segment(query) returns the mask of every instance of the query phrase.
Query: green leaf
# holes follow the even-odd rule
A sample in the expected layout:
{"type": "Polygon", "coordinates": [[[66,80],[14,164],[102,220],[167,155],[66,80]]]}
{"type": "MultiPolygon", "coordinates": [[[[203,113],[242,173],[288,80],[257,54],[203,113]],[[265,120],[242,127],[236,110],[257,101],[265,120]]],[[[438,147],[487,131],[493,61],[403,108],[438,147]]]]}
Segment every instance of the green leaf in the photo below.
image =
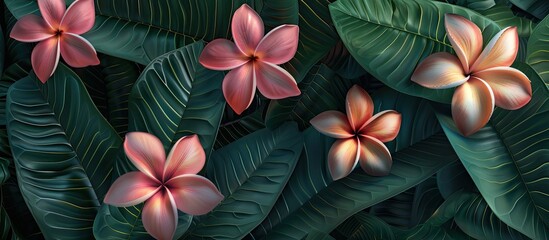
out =
{"type": "Polygon", "coordinates": [[[426,98],[430,100],[449,103],[453,94],[453,89],[437,90],[425,88],[411,81],[410,78],[418,63],[425,58],[435,52],[452,52],[451,46],[446,36],[444,25],[444,13],[452,13],[461,15],[477,24],[482,31],[485,44],[501,29],[497,24],[473,11],[453,5],[438,2],[415,0],[391,0],[383,1],[353,0],[340,0],[330,5],[330,9],[335,26],[345,45],[354,58],[372,75],[390,87],[407,94],[426,98]]]}
{"type": "Polygon", "coordinates": [[[520,17],[515,15],[509,6],[503,5],[497,5],[487,10],[479,11],[479,13],[492,20],[499,25],[502,29],[511,26],[516,26],[518,33],[519,37],[529,37],[537,24],[531,20],[524,17],[520,17]]]}
{"type": "MultiPolygon", "coordinates": [[[[206,70],[198,62],[198,58],[203,48],[203,42],[198,42],[160,56],[148,65],[135,84],[130,96],[129,111],[129,131],[149,132],[159,138],[168,152],[173,144],[182,137],[194,133],[198,135],[208,156],[211,152],[225,103],[221,90],[221,82],[224,76],[222,72],[206,70]]],[[[142,204],[126,208],[118,208],[103,204],[94,225],[94,233],[96,238],[137,239],[148,236],[143,227],[140,215],[143,206],[142,204]]],[[[114,175],[115,178],[127,172],[137,170],[134,166],[125,156],[123,149],[120,149],[114,175]]],[[[179,227],[176,235],[180,236],[190,225],[192,217],[180,212],[179,217],[179,227]]]]}
{"type": "Polygon", "coordinates": [[[5,50],[6,50],[4,38],[3,30],[1,26],[0,27],[0,76],[3,74],[5,57],[6,53],[5,50]]]}
{"type": "Polygon", "coordinates": [[[437,174],[437,181],[438,189],[443,198],[446,199],[456,192],[460,191],[473,192],[478,193],[478,190],[474,184],[474,183],[461,162],[456,162],[440,170],[437,174]]]}
{"type": "Polygon", "coordinates": [[[215,144],[214,149],[218,149],[231,143],[249,134],[261,129],[265,128],[264,121],[262,115],[262,108],[250,114],[234,121],[221,125],[219,129],[215,144]]]}
{"type": "Polygon", "coordinates": [[[7,121],[9,141],[15,160],[19,185],[26,202],[46,238],[77,239],[92,238],[92,225],[100,200],[108,188],[106,184],[112,170],[112,155],[121,143],[120,139],[95,108],[77,76],[69,69],[61,64],[54,75],[43,85],[33,76],[22,79],[10,87],[7,100],[7,121]]]}
{"type": "Polygon", "coordinates": [[[548,89],[549,87],[549,46],[549,16],[539,23],[533,31],[528,42],[527,47],[527,57],[526,61],[537,73],[543,81],[548,89]]]}
{"type": "Polygon", "coordinates": [[[314,117],[322,112],[329,110],[345,110],[345,97],[348,90],[353,86],[355,82],[341,79],[330,69],[326,66],[322,64],[313,68],[308,74],[304,80],[298,84],[301,91],[299,96],[276,100],[271,101],[266,116],[266,125],[270,128],[275,128],[287,121],[293,121],[297,122],[300,129],[304,129],[310,126],[309,121],[314,117]]]}
{"type": "Polygon", "coordinates": [[[497,4],[494,0],[441,0],[442,2],[446,2],[457,5],[461,6],[477,11],[485,10],[490,8],[497,4]]]}
{"type": "Polygon", "coordinates": [[[325,57],[322,61],[327,66],[332,69],[340,76],[345,79],[355,79],[367,74],[366,70],[355,60],[346,48],[341,40],[336,43],[336,44],[325,57]]]}
{"type": "MultiPolygon", "coordinates": [[[[0,239],[11,239],[12,237],[13,232],[12,230],[11,223],[7,214],[4,208],[3,204],[0,204],[0,239]]],[[[1,195],[0,197],[1,199],[1,195]]]]}
{"type": "Polygon", "coordinates": [[[536,17],[540,19],[544,19],[549,13],[549,2],[548,2],[544,0],[508,0],[516,6],[522,9],[536,17]]]}
{"type": "Polygon", "coordinates": [[[515,66],[527,75],[532,82],[533,94],[531,101],[519,110],[511,111],[496,108],[489,123],[475,134],[467,138],[458,133],[451,117],[448,113],[438,111],[437,116],[453,147],[487,203],[497,216],[505,223],[533,239],[544,239],[549,238],[549,211],[549,197],[545,192],[549,186],[549,179],[547,175],[549,168],[546,160],[549,156],[546,119],[549,119],[549,91],[534,71],[528,66],[524,64],[519,64],[515,66]]]}
{"type": "Polygon", "coordinates": [[[396,239],[396,238],[390,226],[385,222],[381,219],[373,215],[367,213],[362,211],[350,217],[337,227],[336,232],[341,235],[342,235],[341,239],[354,239],[358,240],[373,239],[377,239],[392,240],[396,239]]]}
{"type": "Polygon", "coordinates": [[[199,218],[197,226],[190,231],[190,238],[240,239],[259,224],[267,215],[277,200],[293,171],[301,152],[303,139],[295,124],[286,124],[273,131],[266,129],[260,130],[242,138],[229,145],[215,151],[207,165],[207,175],[226,198],[211,212],[199,218]]]}

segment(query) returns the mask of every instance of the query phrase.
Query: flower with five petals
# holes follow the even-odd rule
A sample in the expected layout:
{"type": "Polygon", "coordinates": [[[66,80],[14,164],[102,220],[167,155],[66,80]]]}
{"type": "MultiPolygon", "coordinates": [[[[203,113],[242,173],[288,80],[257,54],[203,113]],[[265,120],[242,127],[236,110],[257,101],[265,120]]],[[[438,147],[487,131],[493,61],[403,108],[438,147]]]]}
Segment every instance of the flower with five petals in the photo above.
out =
{"type": "Polygon", "coordinates": [[[117,207],[128,207],[146,201],[143,208],[142,217],[143,224],[148,233],[157,239],[171,240],[175,233],[178,222],[177,209],[192,215],[202,215],[212,210],[224,197],[210,180],[196,174],[203,168],[205,161],[205,153],[196,135],[184,137],[177,141],[166,159],[163,146],[159,139],[150,134],[141,132],[131,132],[126,135],[124,146],[126,154],[139,171],[129,172],[119,177],[113,184],[105,197],[104,202],[117,207]]]}
{"type": "Polygon", "coordinates": [[[100,64],[96,52],[93,46],[85,39],[80,36],[78,36],[90,30],[94,24],[95,18],[94,0],[76,0],[66,9],[64,0],[38,0],[38,4],[42,17],[35,15],[27,15],[18,20],[10,33],[10,37],[22,42],[39,42],[33,50],[31,56],[31,61],[34,71],[41,82],[45,83],[54,72],[58,64],[60,54],[69,66],[76,67],[83,67],[100,64]]]}
{"type": "Polygon", "coordinates": [[[452,101],[452,115],[458,129],[465,137],[474,133],[484,126],[490,119],[495,105],[504,109],[513,110],[520,108],[530,101],[532,94],[530,81],[524,73],[510,66],[515,59],[518,51],[518,36],[516,27],[509,27],[502,30],[490,41],[484,50],[482,50],[483,43],[481,30],[475,24],[461,16],[452,14],[445,14],[445,26],[451,44],[458,57],[445,52],[436,53],[423,60],[416,69],[411,78],[415,82],[425,87],[436,89],[443,89],[457,87],[454,93],[452,101]]]}
{"type": "Polygon", "coordinates": [[[349,175],[359,162],[365,172],[373,176],[383,176],[388,174],[392,165],[392,159],[389,151],[383,143],[393,140],[399,133],[401,122],[401,114],[392,110],[383,111],[373,115],[374,108],[373,101],[366,91],[355,85],[348,91],[346,99],[346,108],[347,116],[340,112],[336,111],[327,111],[320,114],[313,118],[310,122],[314,128],[328,136],[338,139],[332,146],[328,154],[328,164],[329,170],[333,179],[337,180],[349,175]]]}
{"type": "Polygon", "coordinates": [[[222,89],[227,102],[236,113],[240,114],[251,105],[257,87],[263,95],[270,99],[279,99],[299,95],[300,91],[294,78],[286,70],[276,65],[284,63],[293,58],[297,50],[299,29],[298,25],[282,25],[274,29],[264,36],[264,29],[263,22],[258,14],[246,4],[245,4],[234,12],[231,26],[234,42],[224,39],[216,39],[207,44],[198,60],[204,67],[215,70],[231,70],[224,78],[222,89]]]}

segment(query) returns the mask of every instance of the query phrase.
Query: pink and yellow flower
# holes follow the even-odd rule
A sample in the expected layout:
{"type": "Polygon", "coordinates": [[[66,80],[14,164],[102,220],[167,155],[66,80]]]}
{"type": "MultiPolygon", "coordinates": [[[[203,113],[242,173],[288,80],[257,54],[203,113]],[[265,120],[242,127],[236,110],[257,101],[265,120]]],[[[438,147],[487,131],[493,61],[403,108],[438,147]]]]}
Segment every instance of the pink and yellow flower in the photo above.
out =
{"type": "Polygon", "coordinates": [[[284,63],[293,58],[297,50],[299,30],[298,25],[282,25],[274,29],[264,36],[264,29],[263,22],[258,14],[245,4],[234,12],[231,26],[234,43],[225,39],[215,39],[206,46],[198,60],[204,67],[215,70],[232,70],[225,76],[222,87],[224,95],[228,103],[235,112],[240,114],[249,107],[253,99],[257,87],[264,96],[270,99],[279,99],[299,95],[300,91],[294,78],[285,70],[277,65],[284,63]]]}
{"type": "Polygon", "coordinates": [[[516,27],[508,27],[499,32],[482,51],[483,40],[481,31],[475,24],[461,16],[452,14],[445,14],[445,25],[449,40],[458,57],[445,52],[436,53],[428,57],[419,64],[411,79],[422,86],[435,89],[443,89],[457,87],[452,100],[452,115],[458,129],[464,136],[468,136],[476,132],[488,122],[492,114],[495,105],[504,109],[513,110],[523,107],[530,101],[532,94],[530,82],[527,76],[519,70],[510,67],[516,57],[519,45],[516,27]]]}
{"type": "Polygon", "coordinates": [[[178,222],[177,209],[188,214],[201,215],[209,212],[224,198],[212,182],[202,176],[196,175],[203,167],[205,163],[205,153],[196,135],[184,137],[177,141],[166,159],[163,146],[159,139],[150,134],[141,132],[131,132],[126,135],[124,146],[126,154],[139,171],[127,173],[119,177],[113,184],[105,197],[104,202],[117,207],[129,207],[146,201],[143,208],[142,217],[143,224],[148,233],[157,239],[166,240],[171,240],[175,233],[178,222]]]}
{"type": "Polygon", "coordinates": [[[10,37],[23,42],[39,42],[32,51],[31,60],[32,66],[38,78],[45,83],[54,72],[57,66],[61,55],[67,64],[73,67],[83,67],[100,64],[95,49],[87,40],[79,36],[88,31],[93,27],[95,19],[95,12],[93,0],[76,0],[66,9],[64,0],[38,0],[38,4],[42,17],[35,15],[27,15],[21,18],[14,26],[11,32],[10,37]]]}
{"type": "Polygon", "coordinates": [[[401,114],[392,110],[383,111],[373,115],[374,108],[373,101],[366,91],[355,85],[348,91],[346,99],[346,109],[347,115],[337,111],[327,111],[320,114],[313,118],[310,122],[317,130],[326,135],[338,139],[332,146],[328,155],[328,162],[329,170],[333,179],[337,180],[349,175],[358,163],[366,173],[375,176],[383,176],[389,174],[392,164],[392,159],[389,151],[383,143],[393,140],[398,134],[401,123],[401,114]]]}

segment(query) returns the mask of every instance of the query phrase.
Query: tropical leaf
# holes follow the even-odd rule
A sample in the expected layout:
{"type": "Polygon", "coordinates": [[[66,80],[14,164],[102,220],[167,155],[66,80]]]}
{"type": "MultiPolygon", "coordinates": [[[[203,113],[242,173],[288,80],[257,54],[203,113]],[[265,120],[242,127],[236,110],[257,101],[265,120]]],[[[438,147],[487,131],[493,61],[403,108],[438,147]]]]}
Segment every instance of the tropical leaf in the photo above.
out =
{"type": "Polygon", "coordinates": [[[361,211],[356,214],[350,217],[338,226],[336,230],[334,230],[335,233],[341,235],[339,239],[353,239],[360,240],[377,239],[392,240],[396,239],[396,238],[390,226],[385,222],[381,219],[373,215],[367,213],[363,211],[361,211]]]}
{"type": "Polygon", "coordinates": [[[458,159],[452,151],[450,145],[442,134],[431,107],[426,100],[410,96],[386,88],[376,92],[372,95],[376,112],[393,109],[401,113],[403,118],[400,133],[396,139],[386,144],[389,149],[393,154],[393,167],[390,175],[382,178],[368,176],[359,168],[348,177],[336,182],[331,182],[331,177],[327,176],[326,161],[327,152],[331,146],[329,140],[320,134],[311,136],[311,140],[306,136],[306,144],[311,144],[309,150],[304,151],[307,155],[302,157],[298,166],[279,200],[265,221],[251,233],[254,239],[266,237],[299,239],[305,236],[309,231],[319,231],[328,233],[348,217],[361,210],[398,194],[428,178],[442,167],[458,159]]]}
{"type": "Polygon", "coordinates": [[[210,213],[199,218],[199,222],[190,232],[189,238],[240,239],[259,224],[267,215],[277,200],[293,171],[301,152],[303,139],[295,124],[288,123],[273,131],[266,129],[257,131],[215,151],[207,165],[207,175],[226,198],[210,213]]]}
{"type": "Polygon", "coordinates": [[[367,74],[366,70],[355,60],[346,48],[342,41],[338,41],[334,47],[330,51],[321,61],[327,66],[332,69],[340,76],[345,79],[355,79],[367,74]]]}
{"type": "Polygon", "coordinates": [[[527,12],[540,19],[544,19],[549,13],[549,2],[548,2],[544,0],[508,0],[516,6],[527,12]]]}
{"type": "MultiPolygon", "coordinates": [[[[221,90],[221,82],[224,76],[222,72],[206,70],[198,62],[198,58],[203,48],[203,42],[197,42],[159,57],[149,64],[136,82],[130,95],[129,112],[129,126],[128,131],[135,131],[148,132],[158,137],[164,145],[166,151],[170,150],[172,145],[183,136],[196,133],[199,137],[208,156],[213,146],[225,103],[221,90]]],[[[118,208],[103,204],[94,224],[94,233],[96,238],[133,239],[143,238],[148,236],[142,224],[140,216],[143,204],[125,208],[118,208]]],[[[136,170],[132,163],[126,158],[123,150],[120,149],[114,173],[115,178],[127,172],[136,170]]],[[[177,236],[181,236],[190,225],[192,216],[180,212],[177,236]]]]}
{"type": "Polygon", "coordinates": [[[527,47],[527,57],[526,62],[538,73],[540,77],[549,89],[549,71],[546,70],[549,69],[549,16],[540,22],[537,26],[533,31],[528,42],[527,47]]]}
{"type": "Polygon", "coordinates": [[[345,111],[345,97],[348,90],[358,81],[349,81],[339,78],[334,71],[323,65],[313,67],[304,80],[298,84],[302,93],[298,96],[289,98],[271,101],[265,119],[266,125],[270,128],[275,128],[287,121],[293,121],[297,122],[300,129],[304,129],[310,126],[309,121],[314,117],[322,112],[329,110],[336,110],[345,111]]]}
{"type": "Polygon", "coordinates": [[[5,52],[6,47],[5,46],[4,36],[2,26],[0,26],[0,77],[3,73],[5,57],[6,53],[5,52]]]}
{"type": "Polygon", "coordinates": [[[453,147],[487,203],[497,216],[505,223],[531,238],[536,239],[544,239],[549,238],[549,211],[549,198],[545,193],[549,185],[547,158],[549,158],[548,139],[545,137],[549,129],[544,121],[549,118],[549,91],[538,76],[528,65],[518,63],[516,67],[526,74],[532,82],[533,93],[532,100],[524,107],[514,112],[496,108],[489,123],[475,134],[467,138],[459,134],[450,115],[445,111],[440,111],[436,114],[453,147]]]}
{"type": "Polygon", "coordinates": [[[390,0],[386,1],[350,0],[340,0],[330,5],[330,9],[335,26],[345,45],[354,58],[373,76],[392,88],[404,93],[429,99],[435,101],[449,103],[453,94],[453,89],[437,90],[425,88],[412,82],[410,78],[418,63],[426,57],[435,52],[452,52],[452,48],[446,36],[444,25],[444,13],[452,13],[461,15],[477,24],[482,31],[485,44],[501,29],[496,23],[470,10],[449,4],[439,2],[415,0],[390,0]]]}
{"type": "Polygon", "coordinates": [[[437,183],[438,189],[442,197],[445,199],[449,198],[452,194],[459,191],[472,192],[478,193],[478,190],[474,184],[474,183],[461,162],[455,162],[440,170],[436,175],[437,179],[437,183]]]}
{"type": "Polygon", "coordinates": [[[496,5],[496,2],[493,0],[441,0],[442,2],[446,2],[452,4],[461,6],[477,11],[486,10],[496,5]]]}
{"type": "Polygon", "coordinates": [[[531,20],[524,17],[520,17],[515,15],[509,6],[503,5],[497,5],[493,7],[485,10],[479,11],[478,12],[497,23],[502,29],[511,26],[516,26],[518,33],[519,37],[529,37],[537,24],[531,20]]]}
{"type": "Polygon", "coordinates": [[[13,233],[10,220],[5,210],[5,208],[2,199],[2,195],[0,191],[0,239],[11,239],[13,233]]]}
{"type": "Polygon", "coordinates": [[[214,148],[214,149],[218,149],[231,143],[238,139],[258,130],[265,128],[264,120],[262,115],[263,113],[262,109],[259,109],[251,114],[243,117],[231,122],[220,125],[214,148]]]}

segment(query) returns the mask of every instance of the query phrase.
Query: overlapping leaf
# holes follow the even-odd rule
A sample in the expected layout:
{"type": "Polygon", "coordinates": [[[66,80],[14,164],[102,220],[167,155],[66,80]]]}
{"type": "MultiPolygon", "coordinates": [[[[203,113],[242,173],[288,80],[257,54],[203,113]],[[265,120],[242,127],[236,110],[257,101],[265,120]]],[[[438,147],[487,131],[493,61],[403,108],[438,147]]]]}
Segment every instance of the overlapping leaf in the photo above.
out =
{"type": "Polygon", "coordinates": [[[345,45],[354,58],[370,73],[385,84],[404,93],[429,99],[435,101],[449,103],[453,93],[453,89],[439,90],[425,88],[410,81],[410,77],[420,61],[435,52],[452,52],[452,48],[447,38],[444,26],[444,13],[452,13],[461,15],[477,24],[483,33],[485,44],[500,30],[499,26],[491,20],[470,10],[453,5],[432,1],[410,0],[371,1],[365,0],[340,0],[330,5],[330,9],[335,26],[345,45]]]}
{"type": "Polygon", "coordinates": [[[249,115],[243,117],[231,122],[224,124],[219,127],[219,131],[217,136],[215,144],[214,149],[218,149],[235,141],[240,138],[258,130],[265,128],[264,120],[262,116],[263,112],[261,108],[249,115]]]}
{"type": "Polygon", "coordinates": [[[544,0],[508,0],[516,6],[522,9],[540,19],[544,19],[549,13],[549,2],[548,2],[544,0]]]}
{"type": "Polygon", "coordinates": [[[549,69],[549,16],[542,21],[537,26],[532,33],[527,45],[527,57],[526,61],[538,74],[548,88],[549,88],[549,71],[546,69],[549,69]]]}
{"type": "Polygon", "coordinates": [[[549,140],[546,136],[549,130],[545,120],[549,118],[549,91],[534,71],[528,65],[520,64],[516,66],[528,76],[532,82],[533,92],[532,100],[524,107],[514,112],[496,108],[489,123],[477,133],[467,138],[458,133],[451,117],[446,112],[439,112],[437,115],[453,147],[487,203],[497,216],[505,223],[533,239],[544,239],[549,237],[549,199],[546,191],[549,185],[547,160],[549,156],[549,140]]]}

